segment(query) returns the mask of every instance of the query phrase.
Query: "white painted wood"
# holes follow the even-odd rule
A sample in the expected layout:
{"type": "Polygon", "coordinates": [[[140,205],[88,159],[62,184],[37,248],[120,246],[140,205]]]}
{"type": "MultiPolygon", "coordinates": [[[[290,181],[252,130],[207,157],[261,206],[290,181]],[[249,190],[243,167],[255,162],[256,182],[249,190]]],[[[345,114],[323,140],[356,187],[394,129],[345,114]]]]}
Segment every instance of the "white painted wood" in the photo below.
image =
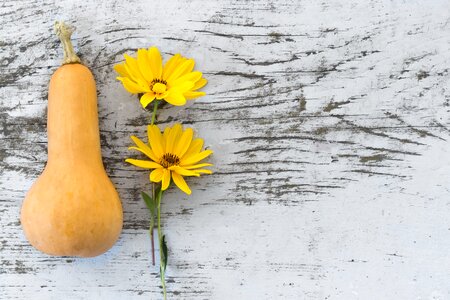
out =
{"type": "Polygon", "coordinates": [[[180,52],[197,60],[197,67],[209,79],[206,96],[183,108],[165,107],[158,117],[163,127],[177,120],[193,126],[214,151],[215,175],[189,181],[194,192],[190,198],[173,189],[165,196],[163,220],[171,255],[167,272],[169,299],[450,299],[450,157],[449,153],[450,125],[450,22],[448,1],[228,1],[24,1],[5,1],[0,6],[0,104],[1,123],[0,138],[0,299],[161,299],[157,268],[150,265],[147,210],[138,192],[149,187],[146,174],[124,163],[131,133],[145,137],[145,126],[151,116],[117,83],[112,66],[138,47],[157,45],[166,55],[180,52]],[[63,56],[51,27],[56,18],[76,25],[75,43],[83,61],[92,68],[98,84],[100,123],[104,163],[121,196],[125,213],[125,226],[118,244],[105,255],[91,259],[49,257],[38,252],[25,241],[19,222],[19,210],[26,191],[40,173],[46,161],[46,104],[48,81],[63,56]]]}

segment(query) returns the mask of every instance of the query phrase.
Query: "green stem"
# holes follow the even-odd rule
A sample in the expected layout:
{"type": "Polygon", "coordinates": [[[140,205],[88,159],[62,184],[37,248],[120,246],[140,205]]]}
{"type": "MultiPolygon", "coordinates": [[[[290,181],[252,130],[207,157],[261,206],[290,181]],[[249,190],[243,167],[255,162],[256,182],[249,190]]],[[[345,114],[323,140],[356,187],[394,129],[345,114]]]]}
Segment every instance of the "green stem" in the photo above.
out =
{"type": "Polygon", "coordinates": [[[161,191],[160,189],[158,197],[157,195],[158,202],[157,209],[157,220],[158,238],[159,242],[160,262],[160,270],[161,274],[160,275],[163,292],[163,299],[166,300],[167,298],[166,292],[165,275],[165,264],[166,258],[164,257],[163,246],[163,237],[161,227],[161,207],[162,189],[161,191]]]}
{"type": "Polygon", "coordinates": [[[155,100],[154,105],[152,116],[151,121],[151,125],[153,125],[155,123],[156,115],[157,110],[159,102],[157,101],[159,100],[155,100]]]}
{"type": "MultiPolygon", "coordinates": [[[[152,183],[152,195],[153,199],[157,199],[157,228],[159,244],[160,260],[160,278],[162,286],[163,292],[163,299],[166,300],[167,298],[166,288],[165,275],[165,267],[167,259],[165,256],[163,248],[163,236],[161,228],[161,200],[163,191],[160,188],[158,195],[155,195],[155,185],[156,184],[152,183]]],[[[151,125],[155,124],[156,117],[159,101],[155,99],[152,115],[151,121],[151,125]]],[[[153,256],[154,254],[154,249],[152,246],[153,256]]]]}
{"type": "MultiPolygon", "coordinates": [[[[155,258],[154,241],[154,237],[153,232],[154,228],[152,226],[150,229],[151,246],[152,256],[152,265],[155,265],[155,258]]],[[[153,125],[155,121],[156,117],[156,114],[158,106],[158,100],[155,100],[154,105],[154,107],[151,120],[151,125],[153,125]]],[[[152,183],[152,199],[155,199],[155,185],[156,184],[152,183]]]]}

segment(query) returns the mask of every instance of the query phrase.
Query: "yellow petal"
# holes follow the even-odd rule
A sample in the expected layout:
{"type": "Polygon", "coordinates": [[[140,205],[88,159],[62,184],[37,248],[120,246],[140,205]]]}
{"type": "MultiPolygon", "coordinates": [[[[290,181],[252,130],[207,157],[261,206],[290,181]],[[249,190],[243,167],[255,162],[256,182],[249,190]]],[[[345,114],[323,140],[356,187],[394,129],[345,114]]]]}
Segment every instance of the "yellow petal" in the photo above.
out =
{"type": "Polygon", "coordinates": [[[159,168],[154,170],[150,173],[149,178],[151,182],[160,182],[162,180],[164,172],[162,171],[165,169],[161,168],[159,168]]]}
{"type": "Polygon", "coordinates": [[[141,73],[147,82],[151,82],[154,78],[153,74],[150,67],[150,62],[147,50],[145,49],[139,49],[137,53],[138,60],[137,58],[137,60],[139,69],[141,73]]]}
{"type": "Polygon", "coordinates": [[[177,66],[170,76],[167,78],[167,82],[170,84],[181,76],[192,71],[194,67],[195,63],[194,60],[190,59],[189,59],[177,66]]]}
{"type": "Polygon", "coordinates": [[[188,91],[192,89],[194,85],[194,82],[189,81],[185,81],[171,88],[171,92],[178,92],[183,93],[188,91]]]}
{"type": "Polygon", "coordinates": [[[169,167],[169,170],[173,171],[178,174],[184,176],[194,176],[198,177],[200,175],[196,173],[196,172],[188,170],[182,167],[178,166],[173,166],[169,167]]]}
{"type": "Polygon", "coordinates": [[[187,158],[192,155],[196,154],[200,152],[203,146],[203,139],[199,138],[197,138],[192,141],[188,149],[182,158],[187,158]]]}
{"type": "Polygon", "coordinates": [[[164,80],[168,80],[166,79],[171,75],[173,71],[179,63],[180,62],[182,61],[182,57],[180,54],[176,54],[170,58],[166,63],[164,66],[163,71],[163,76],[162,76],[164,80]]]}
{"type": "Polygon", "coordinates": [[[174,148],[173,153],[179,157],[182,157],[185,153],[189,147],[192,140],[193,135],[193,131],[191,128],[187,128],[181,135],[181,136],[176,144],[174,148]]]}
{"type": "Polygon", "coordinates": [[[206,94],[207,93],[203,92],[188,91],[183,94],[186,99],[189,100],[193,99],[206,95],[206,94]]]}
{"type": "Polygon", "coordinates": [[[140,72],[137,61],[136,59],[132,57],[127,54],[124,54],[125,60],[126,63],[124,65],[125,69],[130,76],[130,80],[131,79],[137,82],[140,79],[142,79],[142,75],[140,72]]]}
{"type": "Polygon", "coordinates": [[[166,127],[163,132],[162,137],[162,143],[163,149],[166,149],[166,142],[168,138],[169,134],[171,130],[171,127],[166,127]]]}
{"type": "Polygon", "coordinates": [[[140,99],[140,102],[143,108],[146,108],[155,98],[155,94],[152,92],[147,92],[149,93],[145,93],[140,99]]]}
{"type": "Polygon", "coordinates": [[[206,79],[202,78],[201,79],[197,81],[192,89],[192,90],[196,90],[201,88],[206,85],[208,81],[206,79]]]}
{"type": "Polygon", "coordinates": [[[121,81],[125,89],[130,93],[135,94],[143,92],[142,88],[137,84],[129,79],[130,78],[122,77],[117,77],[117,80],[121,81]]]}
{"type": "Polygon", "coordinates": [[[186,99],[181,92],[173,91],[173,92],[171,91],[167,97],[165,97],[166,102],[167,102],[175,106],[181,106],[185,104],[186,104],[186,99]]]}
{"type": "Polygon", "coordinates": [[[191,194],[191,190],[190,189],[186,183],[183,177],[180,175],[176,173],[172,173],[172,177],[174,182],[178,187],[179,188],[184,192],[189,195],[191,194]]]}
{"type": "Polygon", "coordinates": [[[125,161],[133,165],[143,168],[149,169],[162,168],[162,166],[152,161],[139,160],[135,159],[126,159],[125,161]]]}
{"type": "Polygon", "coordinates": [[[169,187],[171,176],[171,171],[167,169],[161,169],[163,170],[162,183],[161,188],[163,191],[167,189],[169,187]]]}
{"type": "Polygon", "coordinates": [[[118,64],[114,66],[114,70],[119,73],[120,76],[123,77],[129,77],[129,75],[125,68],[125,65],[123,64],[118,64]]]}
{"type": "Polygon", "coordinates": [[[195,154],[186,158],[184,158],[182,159],[180,164],[181,166],[190,165],[198,162],[202,160],[213,153],[213,151],[211,150],[206,150],[196,154],[195,154]]]}
{"type": "MultiPolygon", "coordinates": [[[[203,167],[209,166],[213,166],[213,164],[209,163],[202,163],[200,164],[192,165],[188,166],[184,166],[184,168],[189,170],[194,169],[200,168],[203,167]]],[[[193,170],[195,171],[197,170],[193,170]]]]}
{"type": "Polygon", "coordinates": [[[156,157],[160,158],[162,157],[164,153],[164,149],[162,143],[162,137],[161,133],[159,129],[156,125],[149,125],[147,129],[148,129],[148,137],[151,148],[153,151],[156,157]]]}
{"type": "Polygon", "coordinates": [[[175,144],[177,140],[181,134],[182,130],[182,128],[181,124],[178,123],[173,126],[172,127],[168,136],[166,140],[165,154],[166,153],[173,153],[175,144]]]}
{"type": "Polygon", "coordinates": [[[129,149],[127,150],[135,150],[140,152],[146,155],[146,154],[141,148],[133,146],[131,146],[127,148],[129,149]]]}
{"type": "MultiPolygon", "coordinates": [[[[140,90],[143,92],[149,92],[150,90],[149,84],[148,84],[139,72],[139,71],[136,72],[140,74],[135,76],[130,76],[129,79],[139,86],[140,90]]],[[[130,73],[131,72],[127,65],[125,65],[125,69],[130,73]]]]}
{"type": "Polygon", "coordinates": [[[153,76],[155,78],[161,78],[162,72],[162,60],[161,55],[159,51],[156,47],[150,47],[148,51],[148,56],[150,64],[150,68],[153,76]]]}
{"type": "Polygon", "coordinates": [[[202,73],[197,71],[193,72],[191,72],[182,76],[175,80],[174,81],[172,85],[175,86],[179,85],[186,81],[189,81],[194,83],[200,80],[202,76],[202,73]]]}
{"type": "Polygon", "coordinates": [[[205,174],[210,174],[214,173],[210,170],[204,169],[197,169],[199,170],[194,170],[195,173],[202,174],[202,173],[205,174]]]}
{"type": "MultiPolygon", "coordinates": [[[[158,161],[158,159],[148,145],[135,136],[131,136],[131,138],[138,148],[138,151],[140,151],[146,155],[151,159],[154,161],[158,161]]],[[[132,148],[136,148],[134,147],[129,147],[132,148]]]]}

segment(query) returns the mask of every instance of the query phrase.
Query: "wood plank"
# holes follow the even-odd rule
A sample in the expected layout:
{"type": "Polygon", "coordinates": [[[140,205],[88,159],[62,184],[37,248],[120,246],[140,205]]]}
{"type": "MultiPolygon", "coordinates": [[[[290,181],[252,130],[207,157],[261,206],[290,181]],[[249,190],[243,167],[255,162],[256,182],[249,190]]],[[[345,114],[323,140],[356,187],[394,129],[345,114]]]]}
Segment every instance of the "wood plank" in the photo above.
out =
{"type": "Polygon", "coordinates": [[[158,269],[150,265],[147,209],[138,194],[149,187],[147,174],[124,163],[124,158],[134,154],[127,150],[131,133],[143,138],[151,114],[141,109],[135,97],[127,94],[116,80],[112,66],[137,48],[157,45],[165,56],[179,52],[194,59],[209,82],[205,89],[208,95],[182,108],[164,106],[157,120],[163,127],[177,121],[193,127],[214,152],[214,175],[189,181],[194,194],[188,197],[172,188],[164,198],[163,222],[171,254],[167,274],[169,299],[450,299],[450,239],[449,196],[450,80],[450,26],[448,1],[385,2],[329,1],[153,1],[30,1],[6,0],[0,7],[0,121],[0,299],[160,299],[158,269]],[[76,25],[75,44],[85,63],[91,67],[97,81],[102,150],[105,165],[122,198],[125,216],[124,231],[117,245],[105,255],[91,259],[49,257],[37,252],[25,240],[19,222],[20,206],[26,192],[46,163],[46,112],[48,80],[61,61],[62,52],[51,28],[56,18],[76,25]]]}

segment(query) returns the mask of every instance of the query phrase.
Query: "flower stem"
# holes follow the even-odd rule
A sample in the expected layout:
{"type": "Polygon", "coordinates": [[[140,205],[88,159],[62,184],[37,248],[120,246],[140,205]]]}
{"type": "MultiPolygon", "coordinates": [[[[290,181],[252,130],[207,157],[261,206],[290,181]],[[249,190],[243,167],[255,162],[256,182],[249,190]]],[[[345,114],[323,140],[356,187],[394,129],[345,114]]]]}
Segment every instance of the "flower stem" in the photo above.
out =
{"type": "MultiPolygon", "coordinates": [[[[154,238],[154,228],[152,227],[148,230],[150,230],[151,246],[152,260],[152,264],[154,267],[155,263],[155,257],[154,238]]],[[[154,107],[151,120],[151,125],[153,125],[155,121],[156,117],[156,114],[158,106],[158,102],[159,101],[155,100],[154,105],[154,107]]],[[[155,185],[156,184],[152,183],[152,199],[155,199],[155,185]]],[[[159,212],[159,207],[158,210],[159,212]]]]}
{"type": "MultiPolygon", "coordinates": [[[[157,228],[159,245],[160,261],[160,278],[163,291],[163,299],[166,300],[167,298],[165,276],[165,271],[167,260],[166,254],[164,249],[167,249],[165,245],[164,238],[161,228],[161,201],[163,192],[161,188],[158,191],[158,195],[155,194],[155,185],[156,184],[152,183],[152,199],[157,199],[157,228]]],[[[159,101],[155,99],[153,110],[151,121],[151,125],[155,124],[156,117],[159,101]]],[[[153,231],[152,227],[150,232],[152,245],[152,252],[153,266],[154,264],[154,246],[153,231]]]]}
{"type": "Polygon", "coordinates": [[[151,248],[152,262],[153,267],[155,264],[155,258],[154,241],[154,228],[152,227],[151,226],[149,230],[151,242],[151,248]]]}
{"type": "Polygon", "coordinates": [[[153,125],[155,123],[156,115],[157,110],[159,102],[157,101],[159,100],[155,100],[154,105],[152,116],[151,121],[151,125],[153,125]]]}
{"type": "Polygon", "coordinates": [[[159,190],[159,194],[157,197],[158,201],[157,210],[157,221],[158,237],[159,241],[160,263],[160,275],[163,292],[163,299],[166,300],[167,296],[166,294],[165,275],[165,271],[166,259],[163,249],[163,237],[161,227],[161,206],[162,190],[159,190]]]}

